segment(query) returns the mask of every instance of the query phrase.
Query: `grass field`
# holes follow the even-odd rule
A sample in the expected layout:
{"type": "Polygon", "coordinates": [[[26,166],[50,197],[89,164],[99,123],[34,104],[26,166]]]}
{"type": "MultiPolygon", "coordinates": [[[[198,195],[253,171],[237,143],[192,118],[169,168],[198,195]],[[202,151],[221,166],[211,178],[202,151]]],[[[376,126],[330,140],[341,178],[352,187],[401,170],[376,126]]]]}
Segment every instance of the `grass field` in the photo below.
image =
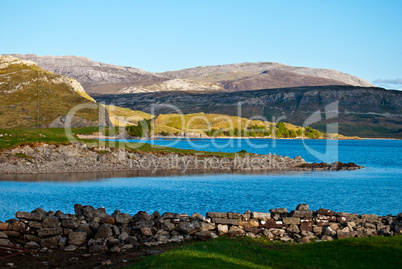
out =
{"type": "Polygon", "coordinates": [[[130,269],[143,268],[229,268],[233,269],[240,268],[321,268],[329,269],[334,268],[402,268],[402,236],[389,237],[353,238],[322,242],[315,242],[307,244],[297,244],[274,242],[268,242],[262,239],[238,238],[220,238],[204,242],[190,244],[156,256],[147,257],[129,267],[130,269]]]}
{"type": "MultiPolygon", "coordinates": [[[[0,151],[9,148],[11,148],[23,145],[29,145],[39,143],[41,142],[51,144],[68,144],[70,142],[65,133],[65,128],[37,128],[31,129],[27,129],[0,129],[0,151]]],[[[113,147],[122,147],[135,152],[148,152],[165,154],[169,153],[188,154],[195,154],[199,157],[207,157],[211,156],[233,158],[235,157],[235,153],[211,152],[191,150],[173,148],[141,143],[121,143],[110,141],[102,141],[106,146],[113,147]],[[137,146],[132,147],[133,144],[137,146]]],[[[86,140],[78,139],[75,135],[80,134],[90,134],[101,131],[106,135],[117,133],[119,128],[106,128],[89,127],[85,128],[72,128],[71,130],[76,140],[87,143],[92,146],[99,146],[99,140],[86,140]]],[[[251,153],[243,152],[236,153],[239,156],[243,156],[251,153]]]]}

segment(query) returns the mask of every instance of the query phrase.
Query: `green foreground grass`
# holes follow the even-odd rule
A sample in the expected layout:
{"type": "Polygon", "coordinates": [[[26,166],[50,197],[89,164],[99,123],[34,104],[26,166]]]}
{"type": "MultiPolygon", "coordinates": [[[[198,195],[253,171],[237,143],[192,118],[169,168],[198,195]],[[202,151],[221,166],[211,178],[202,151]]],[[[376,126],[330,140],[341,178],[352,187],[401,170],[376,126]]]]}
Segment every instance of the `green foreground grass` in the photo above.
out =
{"type": "Polygon", "coordinates": [[[208,241],[191,244],[156,256],[149,256],[127,268],[133,269],[138,268],[261,268],[344,268],[402,268],[402,236],[388,237],[354,238],[305,244],[270,242],[261,239],[239,238],[220,238],[208,241]]]}
{"type": "MultiPolygon", "coordinates": [[[[118,128],[108,128],[88,127],[86,128],[72,128],[71,131],[75,140],[86,143],[92,146],[99,146],[100,142],[104,146],[119,148],[124,148],[133,152],[144,152],[165,154],[170,153],[174,153],[186,155],[196,155],[201,158],[210,156],[219,157],[234,158],[236,154],[239,156],[244,156],[249,153],[243,151],[238,153],[211,152],[203,151],[181,149],[154,145],[142,143],[133,143],[109,141],[103,141],[78,139],[76,135],[81,134],[91,134],[95,132],[102,132],[106,135],[117,133],[118,128]]],[[[0,129],[0,141],[0,151],[6,149],[26,145],[31,145],[39,142],[51,144],[67,144],[71,143],[66,134],[64,128],[28,128],[26,129],[0,129]]]]}

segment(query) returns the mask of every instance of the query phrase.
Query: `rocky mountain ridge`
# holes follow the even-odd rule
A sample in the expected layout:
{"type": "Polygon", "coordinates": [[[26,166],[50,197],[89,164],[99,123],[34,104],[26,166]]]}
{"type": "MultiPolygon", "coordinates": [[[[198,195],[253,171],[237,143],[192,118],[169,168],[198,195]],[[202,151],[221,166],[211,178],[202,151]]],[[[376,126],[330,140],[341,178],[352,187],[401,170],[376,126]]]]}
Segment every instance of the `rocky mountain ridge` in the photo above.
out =
{"type": "Polygon", "coordinates": [[[370,83],[357,77],[334,70],[318,68],[296,67],[271,62],[245,63],[198,67],[160,73],[147,72],[137,68],[112,65],[90,60],[89,58],[73,56],[39,56],[32,54],[10,54],[15,57],[35,62],[42,68],[63,76],[71,77],[79,81],[87,92],[98,94],[119,94],[170,91],[199,92],[230,91],[237,91],[307,86],[338,85],[347,85],[367,87],[375,87],[370,83]]]}

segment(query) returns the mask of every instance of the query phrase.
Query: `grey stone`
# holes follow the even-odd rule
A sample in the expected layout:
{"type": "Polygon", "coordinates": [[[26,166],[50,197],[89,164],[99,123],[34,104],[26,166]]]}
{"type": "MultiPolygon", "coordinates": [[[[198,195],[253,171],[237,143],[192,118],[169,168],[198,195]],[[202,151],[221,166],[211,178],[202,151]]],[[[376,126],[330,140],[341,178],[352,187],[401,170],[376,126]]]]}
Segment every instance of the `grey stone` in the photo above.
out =
{"type": "Polygon", "coordinates": [[[239,220],[237,219],[233,219],[217,218],[213,218],[212,222],[216,223],[217,224],[235,225],[239,225],[239,220]]]}
{"type": "Polygon", "coordinates": [[[308,205],[303,203],[304,204],[299,204],[296,208],[296,210],[300,210],[304,211],[309,210],[309,206],[308,205]]]}
{"type": "Polygon", "coordinates": [[[54,228],[43,228],[39,230],[38,231],[38,236],[40,237],[44,237],[57,235],[62,234],[63,230],[61,227],[56,227],[54,228]]]}
{"type": "Polygon", "coordinates": [[[225,212],[207,212],[206,217],[213,219],[214,218],[227,218],[228,216],[229,215],[225,212]]]}
{"type": "Polygon", "coordinates": [[[283,218],[283,223],[287,225],[294,224],[298,225],[299,223],[300,225],[300,218],[292,217],[286,217],[288,218],[283,218]]]}
{"type": "Polygon", "coordinates": [[[108,237],[113,235],[113,230],[112,232],[111,226],[110,228],[107,224],[103,224],[98,228],[97,232],[94,237],[95,239],[104,238],[108,237]]]}
{"type": "Polygon", "coordinates": [[[70,232],[68,236],[68,244],[78,246],[83,246],[86,241],[87,237],[87,233],[85,232],[70,232]]]}
{"type": "Polygon", "coordinates": [[[70,245],[66,247],[63,249],[66,251],[74,251],[78,248],[77,247],[76,245],[70,245]]]}
{"type": "Polygon", "coordinates": [[[312,218],[313,215],[313,211],[307,210],[294,210],[296,211],[292,211],[291,216],[291,217],[298,218],[312,218]]]}
{"type": "Polygon", "coordinates": [[[269,213],[256,212],[252,212],[251,214],[251,218],[260,220],[264,220],[266,221],[270,219],[271,218],[271,214],[269,213]]]}
{"type": "Polygon", "coordinates": [[[48,238],[46,238],[41,240],[40,244],[42,248],[57,248],[58,246],[59,241],[61,237],[60,235],[48,238]]]}
{"type": "Polygon", "coordinates": [[[271,214],[283,214],[288,213],[288,210],[285,208],[276,208],[274,209],[270,209],[271,214]]]}
{"type": "Polygon", "coordinates": [[[42,224],[43,228],[54,228],[60,226],[60,223],[57,217],[50,217],[47,216],[43,217],[43,219],[42,224]]]}
{"type": "Polygon", "coordinates": [[[29,249],[36,249],[40,248],[40,245],[38,243],[31,241],[29,242],[27,242],[24,246],[24,248],[29,249]]]}

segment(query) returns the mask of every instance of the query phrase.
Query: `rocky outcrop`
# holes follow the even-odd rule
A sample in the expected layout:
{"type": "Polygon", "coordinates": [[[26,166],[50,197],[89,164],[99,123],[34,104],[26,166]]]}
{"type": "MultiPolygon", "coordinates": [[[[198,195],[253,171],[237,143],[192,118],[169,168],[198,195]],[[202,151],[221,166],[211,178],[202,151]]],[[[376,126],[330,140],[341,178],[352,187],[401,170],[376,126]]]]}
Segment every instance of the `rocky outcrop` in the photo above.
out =
{"type": "Polygon", "coordinates": [[[91,206],[84,206],[77,204],[74,207],[75,214],[66,214],[60,211],[46,211],[40,208],[30,212],[19,212],[15,214],[16,219],[12,219],[0,224],[0,244],[14,246],[43,251],[54,248],[60,248],[66,251],[73,251],[77,249],[85,249],[92,253],[101,252],[118,252],[141,246],[155,246],[171,242],[180,242],[191,239],[207,240],[221,236],[237,236],[262,237],[272,241],[295,242],[306,243],[319,240],[324,241],[353,237],[390,236],[402,234],[402,212],[396,216],[388,215],[383,217],[372,214],[354,214],[334,211],[322,208],[316,211],[310,210],[308,205],[302,204],[290,212],[285,208],[270,209],[268,213],[248,211],[242,214],[234,212],[208,212],[205,217],[197,213],[191,215],[166,212],[162,215],[157,211],[151,215],[141,210],[133,216],[116,210],[110,215],[102,208],[95,209],[91,206]]]}
{"type": "Polygon", "coordinates": [[[264,155],[248,154],[248,156],[237,156],[231,159],[214,157],[191,155],[186,155],[170,153],[166,154],[154,153],[138,153],[134,151],[123,149],[103,147],[90,147],[86,144],[78,143],[66,145],[58,145],[40,144],[32,146],[26,146],[5,150],[0,153],[0,174],[27,173],[50,173],[73,172],[116,171],[143,170],[154,172],[170,170],[184,172],[193,170],[206,171],[270,171],[333,170],[347,169],[348,170],[359,169],[363,167],[353,164],[346,165],[341,163],[325,164],[326,163],[306,165],[305,161],[301,157],[291,158],[270,154],[264,155]]]}

